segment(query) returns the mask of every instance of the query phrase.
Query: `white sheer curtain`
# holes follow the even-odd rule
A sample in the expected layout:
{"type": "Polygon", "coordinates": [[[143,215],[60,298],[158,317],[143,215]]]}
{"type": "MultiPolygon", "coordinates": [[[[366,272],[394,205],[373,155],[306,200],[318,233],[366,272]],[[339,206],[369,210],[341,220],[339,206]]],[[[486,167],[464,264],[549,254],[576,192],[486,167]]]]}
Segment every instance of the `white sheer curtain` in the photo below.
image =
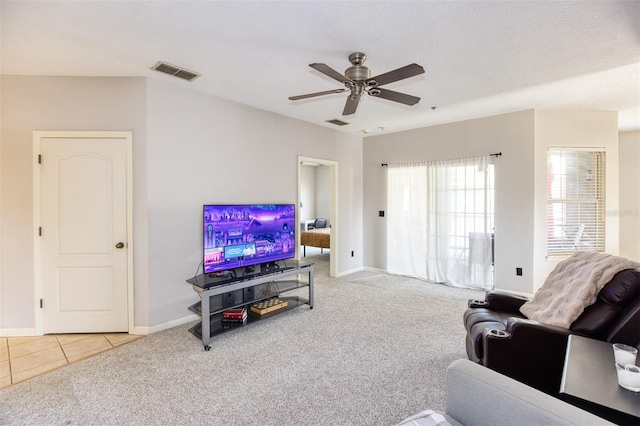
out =
{"type": "Polygon", "coordinates": [[[427,223],[425,219],[427,214],[427,203],[426,166],[418,164],[405,164],[403,165],[389,165],[388,175],[387,220],[387,270],[392,273],[422,278],[426,278],[427,236],[427,223]]]}
{"type": "Polygon", "coordinates": [[[387,268],[390,273],[410,276],[461,287],[493,288],[493,209],[494,199],[493,164],[490,156],[432,162],[389,165],[388,175],[387,268]]]}

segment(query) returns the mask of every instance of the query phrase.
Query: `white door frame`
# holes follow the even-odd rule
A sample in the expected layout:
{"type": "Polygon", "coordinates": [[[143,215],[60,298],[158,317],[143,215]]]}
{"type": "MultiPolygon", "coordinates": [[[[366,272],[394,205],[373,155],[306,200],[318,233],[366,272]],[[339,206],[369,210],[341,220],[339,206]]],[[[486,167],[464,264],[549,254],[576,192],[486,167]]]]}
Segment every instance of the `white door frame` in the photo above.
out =
{"type": "MultiPolygon", "coordinates": [[[[339,229],[338,210],[338,198],[337,194],[338,184],[338,162],[330,160],[302,156],[298,156],[298,165],[297,169],[298,177],[297,211],[299,212],[299,208],[301,201],[301,169],[302,163],[313,163],[330,167],[330,194],[329,196],[331,205],[330,208],[330,262],[329,273],[331,277],[336,277],[338,268],[338,255],[339,251],[338,234],[339,229]]],[[[298,259],[300,259],[300,232],[296,232],[296,248],[298,251],[298,259]]]]}
{"type": "Polygon", "coordinates": [[[39,229],[41,222],[41,207],[40,203],[41,191],[40,183],[41,173],[38,159],[41,152],[42,140],[48,138],[73,138],[88,139],[92,138],[109,139],[124,139],[126,143],[126,181],[127,249],[127,281],[128,329],[129,333],[133,333],[134,325],[134,300],[133,277],[133,245],[132,222],[133,214],[132,205],[132,132],[128,131],[33,131],[33,157],[34,161],[33,174],[33,221],[34,231],[33,235],[34,257],[34,291],[35,335],[43,335],[43,315],[40,303],[42,297],[42,243],[39,234],[39,229]]]}

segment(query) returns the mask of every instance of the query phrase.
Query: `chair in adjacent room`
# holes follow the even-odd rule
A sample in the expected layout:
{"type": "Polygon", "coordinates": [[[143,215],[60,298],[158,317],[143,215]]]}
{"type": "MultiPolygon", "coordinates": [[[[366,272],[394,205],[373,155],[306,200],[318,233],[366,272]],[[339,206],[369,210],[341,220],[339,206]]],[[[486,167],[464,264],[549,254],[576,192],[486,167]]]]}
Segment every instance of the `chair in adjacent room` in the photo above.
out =
{"type": "Polygon", "coordinates": [[[327,219],[323,218],[319,218],[315,220],[314,223],[309,225],[308,228],[309,229],[313,229],[326,228],[327,223],[327,219]]]}

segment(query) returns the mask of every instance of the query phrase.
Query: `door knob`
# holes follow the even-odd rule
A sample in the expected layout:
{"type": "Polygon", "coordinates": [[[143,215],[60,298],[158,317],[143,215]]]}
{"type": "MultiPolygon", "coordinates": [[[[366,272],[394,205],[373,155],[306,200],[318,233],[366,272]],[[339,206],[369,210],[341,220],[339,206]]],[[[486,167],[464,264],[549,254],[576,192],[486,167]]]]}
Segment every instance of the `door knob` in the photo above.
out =
{"type": "Polygon", "coordinates": [[[125,244],[122,242],[118,242],[115,246],[115,248],[120,249],[124,248],[125,244]]]}

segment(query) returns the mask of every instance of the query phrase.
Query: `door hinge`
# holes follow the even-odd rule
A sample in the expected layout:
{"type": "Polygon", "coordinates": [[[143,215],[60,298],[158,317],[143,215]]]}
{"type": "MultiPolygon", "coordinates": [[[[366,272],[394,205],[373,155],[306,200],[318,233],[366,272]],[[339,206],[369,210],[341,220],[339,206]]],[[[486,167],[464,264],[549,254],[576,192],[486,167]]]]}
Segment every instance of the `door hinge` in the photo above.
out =
{"type": "Polygon", "coordinates": [[[40,299],[40,307],[42,310],[43,306],[43,299],[40,299]]]}
{"type": "Polygon", "coordinates": [[[40,153],[38,156],[38,164],[42,164],[42,156],[40,153]]]}
{"type": "Polygon", "coordinates": [[[38,230],[38,235],[41,236],[42,236],[42,227],[39,227],[38,230]]]}

